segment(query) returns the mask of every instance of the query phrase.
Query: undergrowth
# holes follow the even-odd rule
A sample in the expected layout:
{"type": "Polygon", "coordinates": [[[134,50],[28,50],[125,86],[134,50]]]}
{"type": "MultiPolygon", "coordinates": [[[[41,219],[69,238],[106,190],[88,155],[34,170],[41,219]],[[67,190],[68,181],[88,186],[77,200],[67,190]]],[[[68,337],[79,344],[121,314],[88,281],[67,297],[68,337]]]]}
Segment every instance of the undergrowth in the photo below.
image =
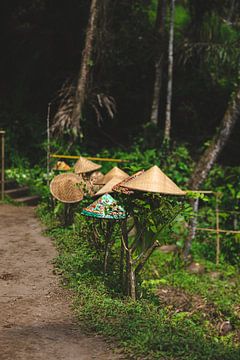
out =
{"type": "MultiPolygon", "coordinates": [[[[239,303],[240,293],[239,261],[240,241],[239,235],[221,235],[220,266],[215,266],[215,238],[207,233],[198,232],[195,240],[192,245],[192,255],[194,259],[205,266],[206,272],[201,275],[191,274],[185,271],[178,256],[166,255],[156,251],[148,262],[142,274],[141,283],[136,303],[121,294],[120,284],[116,281],[119,272],[118,241],[109,261],[108,275],[104,277],[102,269],[103,253],[95,250],[91,245],[91,233],[88,221],[80,215],[76,216],[73,226],[62,228],[57,217],[62,210],[62,204],[58,203],[53,211],[45,204],[39,207],[38,214],[47,225],[48,233],[56,242],[59,253],[55,263],[57,269],[62,275],[63,282],[76,293],[75,308],[77,316],[88,329],[115,339],[125,352],[134,359],[215,360],[240,360],[240,307],[239,303]],[[224,321],[230,321],[233,330],[222,336],[219,331],[219,325],[224,321]],[[212,279],[210,275],[214,271],[220,272],[220,278],[212,279]]],[[[142,168],[146,169],[155,164],[159,166],[181,187],[185,188],[194,167],[194,163],[187,148],[183,146],[172,149],[171,154],[162,150],[149,149],[136,145],[130,151],[114,150],[104,150],[94,156],[119,158],[129,161],[120,165],[123,170],[133,173],[142,168]]],[[[225,168],[215,165],[204,185],[204,189],[220,192],[220,229],[235,229],[239,223],[239,201],[240,197],[239,180],[239,168],[225,168]]],[[[13,179],[22,184],[30,185],[32,191],[40,194],[46,202],[49,197],[49,190],[46,185],[46,172],[43,167],[37,166],[30,168],[29,164],[19,161],[14,168],[8,169],[6,175],[8,179],[13,179]]],[[[215,227],[215,196],[206,196],[205,202],[201,198],[198,217],[199,227],[215,227]]],[[[184,218],[180,217],[172,229],[172,233],[166,235],[166,243],[176,244],[181,250],[187,231],[184,218]]],[[[118,163],[103,163],[103,174],[118,163]]],[[[81,206],[90,204],[91,199],[81,201],[81,206]]],[[[75,213],[81,213],[76,207],[75,213]]],[[[52,170],[51,177],[55,176],[52,170]]],[[[73,167],[73,162],[68,164],[73,167]]]]}
{"type": "MultiPolygon", "coordinates": [[[[116,340],[129,356],[135,359],[143,359],[226,360],[238,360],[240,356],[239,339],[237,340],[240,315],[237,307],[240,289],[239,284],[239,277],[234,267],[224,266],[220,269],[223,278],[211,281],[208,275],[192,275],[183,270],[180,263],[176,262],[170,268],[163,265],[170,261],[157,253],[143,275],[143,285],[137,302],[123,296],[114,280],[114,275],[118,270],[118,260],[114,252],[110,262],[109,275],[104,278],[101,266],[102,261],[101,254],[97,253],[90,245],[88,223],[84,217],[78,215],[73,226],[66,228],[61,227],[56,219],[45,205],[39,208],[38,214],[48,227],[48,235],[54,239],[57,245],[59,254],[55,265],[61,273],[65,284],[76,292],[75,309],[78,317],[87,328],[116,340]],[[169,304],[163,304],[156,295],[156,288],[164,286],[170,286],[176,290],[180,288],[188,294],[198,294],[215,309],[215,316],[220,318],[212,319],[200,308],[193,312],[180,310],[169,304]],[[234,330],[224,336],[220,336],[218,329],[215,325],[219,320],[231,320],[234,330]],[[151,270],[156,270],[156,258],[159,265],[157,279],[150,279],[151,270]]],[[[209,262],[205,264],[209,271],[215,269],[213,264],[209,262]]]]}

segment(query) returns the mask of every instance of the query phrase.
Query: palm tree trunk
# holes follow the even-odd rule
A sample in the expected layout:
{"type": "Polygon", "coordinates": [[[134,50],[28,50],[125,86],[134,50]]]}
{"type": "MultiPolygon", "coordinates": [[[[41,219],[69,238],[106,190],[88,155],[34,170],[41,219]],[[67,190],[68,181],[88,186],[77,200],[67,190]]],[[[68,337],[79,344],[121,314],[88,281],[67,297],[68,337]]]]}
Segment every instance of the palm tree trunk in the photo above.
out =
{"type": "Polygon", "coordinates": [[[166,113],[165,127],[164,134],[164,141],[169,142],[170,138],[171,124],[171,116],[172,100],[172,96],[173,74],[173,53],[174,31],[174,26],[175,4],[175,0],[171,0],[170,13],[170,26],[169,39],[168,60],[168,81],[167,92],[166,113]]]}
{"type": "MultiPolygon", "coordinates": [[[[227,142],[230,136],[235,124],[237,120],[240,116],[240,87],[229,104],[227,109],[225,113],[219,128],[217,132],[213,138],[210,145],[201,156],[191,177],[188,184],[190,189],[197,190],[206,178],[227,142]]],[[[192,241],[195,235],[196,220],[195,222],[193,218],[189,225],[189,235],[185,243],[184,258],[186,259],[189,253],[191,246],[192,241]]],[[[195,202],[192,203],[194,206],[195,202]]]]}
{"type": "Polygon", "coordinates": [[[189,182],[189,187],[195,190],[199,188],[199,187],[206,178],[217,159],[221,151],[222,151],[228,140],[235,124],[240,115],[240,88],[239,88],[231,102],[230,102],[220,125],[219,129],[213,138],[209,147],[205,151],[200,158],[198,162],[191,178],[189,182]]]}
{"type": "Polygon", "coordinates": [[[166,0],[158,0],[158,6],[156,22],[156,33],[158,37],[158,41],[157,52],[155,63],[155,73],[154,86],[152,104],[150,122],[155,125],[159,124],[158,123],[159,117],[159,104],[160,96],[162,81],[162,74],[164,51],[165,24],[166,10],[166,0]]]}
{"type": "Polygon", "coordinates": [[[92,0],[91,3],[89,18],[86,34],[85,45],[82,55],[81,65],[78,79],[76,92],[75,97],[75,105],[73,111],[72,119],[72,123],[74,135],[81,134],[81,126],[80,122],[82,117],[83,109],[84,104],[86,99],[90,72],[92,64],[92,57],[94,46],[94,42],[96,35],[98,18],[99,16],[99,11],[98,0],[92,0]]]}

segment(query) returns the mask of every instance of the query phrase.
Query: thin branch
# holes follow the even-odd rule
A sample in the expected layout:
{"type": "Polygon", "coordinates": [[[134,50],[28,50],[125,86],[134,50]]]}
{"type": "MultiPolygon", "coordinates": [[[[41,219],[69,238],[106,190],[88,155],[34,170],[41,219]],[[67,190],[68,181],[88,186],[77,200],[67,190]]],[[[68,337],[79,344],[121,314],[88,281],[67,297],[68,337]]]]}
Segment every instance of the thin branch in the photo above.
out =
{"type": "Polygon", "coordinates": [[[148,259],[156,248],[160,246],[160,244],[158,240],[156,240],[147,250],[144,255],[141,259],[138,265],[135,270],[136,275],[137,274],[141,271],[145,264],[148,259]]]}

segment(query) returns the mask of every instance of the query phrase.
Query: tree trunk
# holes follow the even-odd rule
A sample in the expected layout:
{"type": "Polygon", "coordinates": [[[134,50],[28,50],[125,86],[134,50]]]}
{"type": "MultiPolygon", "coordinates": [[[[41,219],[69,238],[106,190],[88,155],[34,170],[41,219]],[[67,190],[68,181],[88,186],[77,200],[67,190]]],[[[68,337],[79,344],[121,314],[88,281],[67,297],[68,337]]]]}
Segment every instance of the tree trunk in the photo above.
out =
{"type": "Polygon", "coordinates": [[[155,125],[159,124],[158,123],[159,115],[159,106],[160,94],[162,82],[162,70],[163,66],[164,46],[165,28],[166,6],[166,0],[158,0],[158,6],[156,22],[156,33],[158,38],[158,42],[156,58],[155,63],[155,75],[153,95],[150,122],[155,125]]]}
{"type": "Polygon", "coordinates": [[[106,275],[107,271],[108,260],[109,252],[109,243],[106,239],[105,251],[104,256],[104,276],[106,275]]]}
{"type": "Polygon", "coordinates": [[[192,218],[190,219],[188,227],[189,228],[189,232],[186,240],[184,245],[183,256],[185,263],[188,259],[188,257],[193,239],[195,238],[197,223],[197,216],[199,201],[199,199],[192,199],[191,198],[190,203],[193,209],[194,214],[192,218]]]}
{"type": "MultiPolygon", "coordinates": [[[[122,231],[121,246],[121,252],[123,251],[123,253],[121,254],[124,255],[124,253],[126,257],[125,260],[125,278],[122,282],[125,286],[125,294],[128,296],[130,296],[131,291],[129,283],[130,275],[130,258],[129,245],[127,227],[127,223],[126,219],[124,220],[123,221],[121,227],[122,231]],[[124,248],[125,251],[124,252],[123,250],[123,246],[124,248]]],[[[124,266],[124,259],[123,261],[121,260],[124,266]]],[[[122,275],[124,275],[124,271],[123,270],[122,275]]],[[[121,277],[120,279],[121,282],[121,277]]],[[[120,275],[121,276],[121,272],[120,275]]]]}
{"type": "Polygon", "coordinates": [[[233,99],[229,104],[221,123],[219,129],[215,135],[209,147],[205,151],[198,162],[191,178],[188,185],[190,189],[197,190],[202,183],[206,178],[228,140],[235,124],[237,120],[240,116],[240,87],[235,95],[233,99]]]}
{"type": "Polygon", "coordinates": [[[175,0],[171,0],[170,13],[170,25],[169,38],[168,59],[168,81],[167,92],[166,113],[165,125],[164,134],[164,141],[169,142],[170,138],[171,124],[171,117],[172,99],[172,95],[173,73],[173,53],[174,31],[174,26],[175,4],[175,0]]]}
{"type": "Polygon", "coordinates": [[[138,265],[137,266],[135,270],[135,274],[137,274],[141,271],[144,266],[146,262],[149,258],[155,249],[160,246],[159,242],[157,239],[154,243],[149,246],[140,260],[138,265]]]}
{"type": "Polygon", "coordinates": [[[114,227],[114,223],[107,221],[106,225],[106,229],[104,233],[105,243],[104,261],[104,276],[107,274],[108,260],[111,249],[115,241],[115,239],[113,236],[114,227]]]}
{"type": "Polygon", "coordinates": [[[130,248],[129,250],[129,279],[130,295],[133,301],[136,301],[136,282],[135,273],[133,265],[132,254],[130,248]]]}
{"type": "MultiPolygon", "coordinates": [[[[227,142],[230,136],[235,124],[237,120],[240,116],[240,87],[229,104],[227,109],[225,113],[219,128],[212,141],[209,147],[205,151],[200,158],[197,164],[192,176],[189,181],[188,185],[190,189],[197,190],[202,183],[206,178],[217,159],[220,153],[223,149],[227,142]]],[[[192,241],[195,235],[196,222],[193,218],[189,225],[189,235],[185,244],[184,255],[185,260],[189,253],[191,246],[192,241]]],[[[191,203],[194,204],[194,202],[191,203]]]]}
{"type": "Polygon", "coordinates": [[[233,18],[236,6],[236,2],[237,1],[233,0],[231,2],[230,8],[228,14],[227,22],[230,23],[231,23],[232,19],[233,18]]]}
{"type": "Polygon", "coordinates": [[[96,35],[98,18],[99,16],[99,6],[97,5],[98,1],[96,0],[92,0],[91,3],[89,18],[86,34],[85,47],[82,54],[82,58],[80,70],[75,97],[75,105],[73,110],[72,121],[74,135],[81,134],[81,126],[80,121],[82,117],[83,108],[86,98],[89,79],[90,70],[92,65],[92,57],[94,46],[94,42],[96,35]]]}
{"type": "Polygon", "coordinates": [[[121,244],[120,261],[120,282],[122,289],[123,293],[125,288],[124,269],[124,263],[125,251],[122,239],[121,240],[121,244]]]}

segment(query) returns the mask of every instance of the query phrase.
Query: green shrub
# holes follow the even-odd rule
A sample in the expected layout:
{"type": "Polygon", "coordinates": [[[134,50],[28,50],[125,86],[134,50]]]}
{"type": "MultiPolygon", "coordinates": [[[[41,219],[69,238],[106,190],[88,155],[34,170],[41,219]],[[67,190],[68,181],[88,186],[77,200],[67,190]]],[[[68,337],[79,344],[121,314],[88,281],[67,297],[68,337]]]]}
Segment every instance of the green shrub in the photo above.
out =
{"type": "MultiPolygon", "coordinates": [[[[153,289],[157,286],[148,286],[148,280],[144,283],[150,291],[142,291],[142,299],[135,302],[121,295],[109,280],[110,276],[104,278],[101,267],[102,260],[100,255],[90,244],[89,240],[90,236],[88,222],[81,216],[77,216],[74,226],[62,229],[49,214],[46,207],[41,207],[39,211],[40,215],[48,224],[50,230],[48,232],[55,240],[59,250],[59,255],[56,261],[57,268],[62,274],[64,284],[74,290],[76,294],[75,306],[76,312],[82,324],[87,328],[117,340],[120,346],[134,358],[159,359],[206,360],[217,360],[221,359],[232,360],[239,359],[239,347],[234,341],[234,334],[219,336],[218,331],[212,327],[201,309],[192,314],[185,311],[173,311],[172,307],[160,305],[153,289]]],[[[199,294],[209,301],[230,320],[236,330],[239,325],[239,318],[234,313],[234,307],[237,303],[239,298],[239,281],[235,268],[226,268],[223,272],[223,279],[215,281],[209,279],[207,274],[200,277],[186,273],[181,267],[176,266],[172,272],[164,270],[160,275],[160,281],[154,285],[160,286],[167,284],[194,294],[199,294]],[[232,285],[228,282],[232,278],[232,285]]],[[[118,258],[113,254],[114,260],[111,264],[110,272],[117,272],[118,258]]],[[[162,259],[159,265],[160,269],[164,268],[164,261],[169,259],[162,259]]],[[[206,264],[209,271],[215,268],[212,263],[206,264]]],[[[150,260],[148,272],[150,274],[152,264],[150,260]]]]}

